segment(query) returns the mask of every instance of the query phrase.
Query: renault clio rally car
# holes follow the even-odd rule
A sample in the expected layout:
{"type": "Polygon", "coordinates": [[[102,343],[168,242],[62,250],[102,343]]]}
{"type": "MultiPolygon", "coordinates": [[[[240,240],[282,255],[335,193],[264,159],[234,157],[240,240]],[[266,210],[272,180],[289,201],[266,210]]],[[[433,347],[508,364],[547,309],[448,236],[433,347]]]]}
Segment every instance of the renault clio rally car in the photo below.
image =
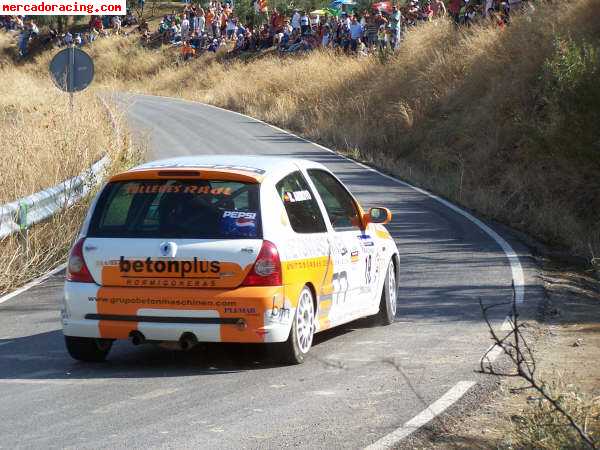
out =
{"type": "Polygon", "coordinates": [[[184,350],[200,342],[264,343],[271,345],[284,361],[302,363],[312,344],[314,333],[370,315],[383,325],[394,322],[399,276],[399,254],[395,242],[383,225],[391,220],[389,209],[373,207],[367,214],[340,181],[323,165],[306,160],[247,156],[194,156],[151,162],[112,177],[94,200],[68,259],[62,318],[66,347],[73,358],[86,361],[104,361],[115,339],[130,339],[134,343],[175,341],[184,350]]]}

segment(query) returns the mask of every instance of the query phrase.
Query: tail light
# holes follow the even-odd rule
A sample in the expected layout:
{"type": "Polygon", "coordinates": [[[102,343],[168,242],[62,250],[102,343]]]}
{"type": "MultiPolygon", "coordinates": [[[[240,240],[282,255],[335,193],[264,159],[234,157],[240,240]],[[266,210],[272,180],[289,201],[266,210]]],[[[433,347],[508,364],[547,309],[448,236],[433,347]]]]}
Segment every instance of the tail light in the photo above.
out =
{"type": "Polygon", "coordinates": [[[94,281],[88,269],[84,259],[82,250],[85,238],[81,238],[76,242],[71,250],[68,260],[66,278],[67,281],[76,282],[93,283],[94,281]]]}
{"type": "Polygon", "coordinates": [[[264,240],[261,249],[253,266],[243,282],[241,286],[280,286],[282,283],[281,264],[277,248],[271,241],[264,240]]]}

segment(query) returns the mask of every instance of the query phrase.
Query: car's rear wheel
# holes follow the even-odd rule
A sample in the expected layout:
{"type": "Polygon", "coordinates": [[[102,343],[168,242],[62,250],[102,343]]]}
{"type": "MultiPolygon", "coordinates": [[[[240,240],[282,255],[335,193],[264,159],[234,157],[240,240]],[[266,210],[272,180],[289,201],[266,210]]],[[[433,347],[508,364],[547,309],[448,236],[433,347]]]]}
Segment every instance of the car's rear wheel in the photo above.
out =
{"type": "Polygon", "coordinates": [[[280,350],[280,356],[283,362],[294,364],[302,364],[312,345],[315,328],[315,322],[314,299],[311,291],[306,285],[302,290],[299,297],[298,304],[289,337],[286,342],[281,345],[280,350]]]}
{"type": "Polygon", "coordinates": [[[112,345],[112,341],[110,340],[81,337],[65,336],[65,341],[68,352],[75,359],[87,362],[101,362],[105,360],[111,349],[112,345]]]}
{"type": "Polygon", "coordinates": [[[375,317],[376,322],[381,325],[389,325],[394,322],[397,309],[397,295],[398,287],[396,279],[396,271],[394,261],[390,260],[387,269],[378,313],[375,317]]]}

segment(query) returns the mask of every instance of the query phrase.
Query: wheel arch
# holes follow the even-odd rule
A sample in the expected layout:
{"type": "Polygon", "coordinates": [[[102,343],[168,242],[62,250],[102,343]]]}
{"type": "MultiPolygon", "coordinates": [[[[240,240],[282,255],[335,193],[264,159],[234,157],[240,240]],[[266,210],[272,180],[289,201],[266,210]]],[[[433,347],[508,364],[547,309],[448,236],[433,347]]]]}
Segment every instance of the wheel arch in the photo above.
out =
{"type": "Polygon", "coordinates": [[[398,253],[394,253],[392,256],[392,260],[394,264],[395,271],[396,277],[396,287],[400,286],[399,285],[400,275],[400,257],[398,253]]]}
{"type": "Polygon", "coordinates": [[[308,287],[311,292],[313,299],[313,303],[315,322],[318,315],[318,296],[315,288],[311,281],[305,283],[305,286],[308,287]]]}

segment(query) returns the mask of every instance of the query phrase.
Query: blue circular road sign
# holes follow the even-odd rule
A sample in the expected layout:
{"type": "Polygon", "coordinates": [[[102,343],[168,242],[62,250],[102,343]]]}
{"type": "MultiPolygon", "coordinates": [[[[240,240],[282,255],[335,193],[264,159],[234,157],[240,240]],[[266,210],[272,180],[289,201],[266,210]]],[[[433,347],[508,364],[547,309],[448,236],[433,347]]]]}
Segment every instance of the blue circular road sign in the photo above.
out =
{"type": "Polygon", "coordinates": [[[94,76],[94,65],[90,56],[83,51],[74,47],[64,49],[56,54],[50,63],[50,73],[53,80],[57,87],[62,90],[69,93],[81,91],[88,87],[92,81],[94,76]]]}

